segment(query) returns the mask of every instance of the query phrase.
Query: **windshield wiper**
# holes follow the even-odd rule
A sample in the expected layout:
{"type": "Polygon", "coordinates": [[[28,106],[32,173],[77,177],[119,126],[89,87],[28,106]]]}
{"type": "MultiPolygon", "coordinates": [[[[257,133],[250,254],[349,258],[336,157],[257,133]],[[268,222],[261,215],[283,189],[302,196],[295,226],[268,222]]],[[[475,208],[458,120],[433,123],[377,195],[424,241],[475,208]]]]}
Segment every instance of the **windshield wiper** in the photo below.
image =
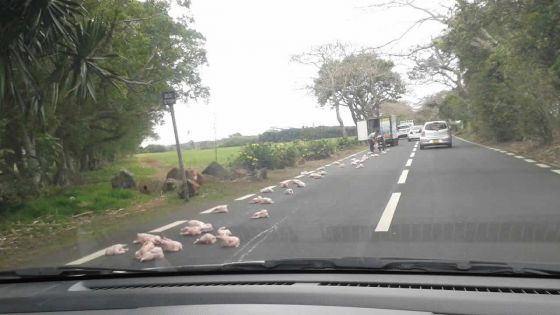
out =
{"type": "Polygon", "coordinates": [[[252,261],[213,265],[208,265],[173,267],[166,269],[182,272],[196,272],[261,271],[299,271],[322,270],[345,271],[392,272],[444,273],[465,274],[502,275],[560,276],[560,267],[552,265],[536,264],[520,264],[496,262],[452,260],[395,258],[352,257],[333,259],[287,259],[260,261],[252,261]]]}
{"type": "Polygon", "coordinates": [[[107,268],[89,267],[65,266],[59,267],[50,267],[28,268],[9,271],[4,271],[0,272],[0,280],[21,279],[69,278],[76,277],[106,275],[131,274],[136,273],[146,273],[147,271],[140,269],[107,268]]]}

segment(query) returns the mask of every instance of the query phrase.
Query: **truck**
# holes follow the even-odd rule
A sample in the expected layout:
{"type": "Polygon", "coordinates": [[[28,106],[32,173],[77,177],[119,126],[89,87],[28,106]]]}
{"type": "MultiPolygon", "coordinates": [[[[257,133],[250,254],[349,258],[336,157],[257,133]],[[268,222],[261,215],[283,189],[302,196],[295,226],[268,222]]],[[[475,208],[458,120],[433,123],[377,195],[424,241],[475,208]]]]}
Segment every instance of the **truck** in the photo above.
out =
{"type": "Polygon", "coordinates": [[[379,129],[380,133],[383,137],[385,139],[385,143],[389,145],[394,146],[398,145],[397,119],[395,115],[383,115],[378,118],[371,118],[366,120],[358,121],[357,124],[357,133],[359,141],[365,141],[368,139],[368,135],[375,130],[379,129]]]}

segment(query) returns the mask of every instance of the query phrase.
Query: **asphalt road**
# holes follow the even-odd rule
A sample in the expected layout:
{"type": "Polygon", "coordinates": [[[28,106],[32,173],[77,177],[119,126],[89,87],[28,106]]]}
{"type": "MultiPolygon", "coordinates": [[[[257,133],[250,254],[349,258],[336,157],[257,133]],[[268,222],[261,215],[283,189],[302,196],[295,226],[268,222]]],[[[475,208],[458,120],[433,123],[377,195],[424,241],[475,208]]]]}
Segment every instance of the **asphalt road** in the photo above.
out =
{"type": "Polygon", "coordinates": [[[251,260],[361,256],[458,259],[553,263],[560,263],[560,171],[521,157],[463,141],[455,138],[453,148],[436,148],[421,150],[405,140],[385,154],[368,159],[360,170],[350,166],[349,157],[342,161],[347,167],[325,166],[328,173],[323,179],[300,178],[308,185],[304,188],[294,188],[295,194],[291,196],[283,194],[284,189],[277,187],[273,193],[263,194],[273,199],[275,204],[263,206],[247,203],[251,198],[229,202],[229,214],[199,214],[193,217],[161,217],[150,227],[139,227],[137,233],[155,230],[160,234],[182,242],[185,249],[176,253],[167,253],[164,259],[140,263],[133,258],[134,252],[139,246],[131,244],[135,235],[115,234],[111,242],[130,244],[131,251],[123,255],[107,257],[103,255],[104,243],[84,248],[79,257],[62,257],[59,264],[130,268],[231,262],[251,260]],[[225,226],[242,240],[239,248],[222,248],[218,245],[193,245],[194,237],[179,236],[179,232],[184,220],[195,219],[212,223],[215,228],[225,226]],[[263,208],[268,209],[271,218],[253,220],[249,218],[252,213],[263,208]]]}

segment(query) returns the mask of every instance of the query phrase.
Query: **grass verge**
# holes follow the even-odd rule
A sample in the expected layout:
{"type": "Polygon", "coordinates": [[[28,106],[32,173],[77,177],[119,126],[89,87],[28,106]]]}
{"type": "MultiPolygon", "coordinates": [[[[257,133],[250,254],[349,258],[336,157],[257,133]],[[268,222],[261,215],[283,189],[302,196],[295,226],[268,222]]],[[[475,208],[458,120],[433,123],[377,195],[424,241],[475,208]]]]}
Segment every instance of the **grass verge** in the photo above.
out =
{"type": "MultiPolygon", "coordinates": [[[[329,159],[310,161],[296,167],[268,171],[268,179],[260,181],[239,180],[235,181],[217,181],[204,184],[198,196],[185,203],[173,193],[161,196],[147,196],[135,191],[124,191],[127,197],[129,192],[133,197],[128,199],[129,206],[107,208],[102,210],[81,212],[75,210],[79,215],[54,217],[47,215],[26,223],[19,221],[3,222],[0,228],[0,270],[33,266],[37,264],[45,265],[47,261],[36,257],[47,257],[52,253],[70,250],[83,242],[95,242],[99,238],[105,238],[120,230],[132,229],[142,224],[149,224],[154,217],[178,212],[193,215],[218,203],[225,203],[236,197],[257,191],[264,186],[275,185],[282,180],[294,177],[304,170],[311,170],[351,154],[366,149],[362,145],[334,153],[329,159]]],[[[168,168],[165,163],[159,163],[159,168],[146,166],[141,162],[146,160],[135,157],[112,166],[108,169],[88,174],[90,183],[66,192],[72,191],[75,199],[81,199],[79,192],[101,184],[93,184],[97,180],[107,181],[107,176],[111,176],[121,167],[126,167],[146,179],[168,168]]],[[[57,205],[56,199],[69,197],[58,196],[49,201],[38,201],[37,205],[49,206],[57,205]]],[[[106,184],[106,188],[99,188],[99,195],[111,194],[110,184],[106,184]]],[[[65,207],[69,204],[65,199],[61,203],[65,207]]],[[[119,193],[112,196],[119,197],[119,193]]]]}

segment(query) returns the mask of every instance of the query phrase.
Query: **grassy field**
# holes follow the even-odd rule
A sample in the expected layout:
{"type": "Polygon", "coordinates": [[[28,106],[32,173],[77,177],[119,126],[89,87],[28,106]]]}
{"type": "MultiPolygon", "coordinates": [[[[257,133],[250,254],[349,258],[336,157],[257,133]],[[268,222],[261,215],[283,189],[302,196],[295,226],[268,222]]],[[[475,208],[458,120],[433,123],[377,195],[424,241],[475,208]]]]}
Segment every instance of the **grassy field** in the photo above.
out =
{"type": "MultiPolygon", "coordinates": [[[[197,169],[201,171],[216,158],[214,149],[201,149],[199,150],[182,150],[185,167],[197,169]]],[[[169,152],[153,153],[145,153],[134,155],[140,160],[156,160],[171,168],[177,166],[177,155],[176,151],[167,151],[169,152]]],[[[225,147],[223,148],[218,148],[218,163],[224,165],[234,158],[239,151],[241,147],[225,147]]]]}
{"type": "MultiPolygon", "coordinates": [[[[4,217],[0,218],[3,223],[14,222],[29,223],[39,219],[58,222],[72,216],[88,212],[94,213],[108,209],[124,208],[153,199],[154,196],[145,195],[135,190],[112,190],[110,182],[111,178],[122,168],[129,170],[134,174],[137,183],[144,180],[153,179],[163,180],[166,172],[177,165],[177,156],[175,151],[168,152],[139,154],[106,166],[103,169],[82,173],[82,184],[69,188],[57,189],[51,191],[47,194],[36,199],[28,201],[21,206],[5,213],[4,217]],[[155,164],[147,165],[145,161],[155,161],[155,164]]],[[[205,149],[203,150],[187,150],[183,151],[186,166],[202,171],[206,166],[214,160],[215,155],[213,149],[205,149]]],[[[239,150],[239,147],[218,148],[218,162],[224,164],[234,157],[239,150]]]]}

